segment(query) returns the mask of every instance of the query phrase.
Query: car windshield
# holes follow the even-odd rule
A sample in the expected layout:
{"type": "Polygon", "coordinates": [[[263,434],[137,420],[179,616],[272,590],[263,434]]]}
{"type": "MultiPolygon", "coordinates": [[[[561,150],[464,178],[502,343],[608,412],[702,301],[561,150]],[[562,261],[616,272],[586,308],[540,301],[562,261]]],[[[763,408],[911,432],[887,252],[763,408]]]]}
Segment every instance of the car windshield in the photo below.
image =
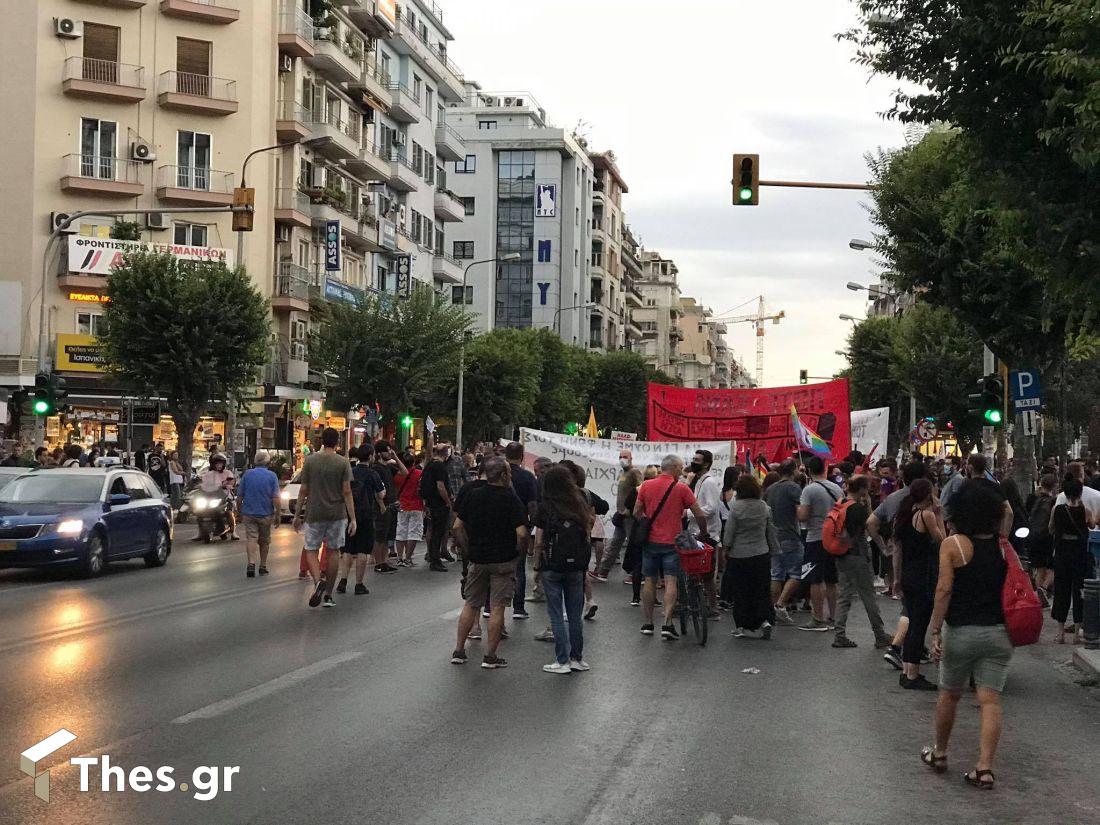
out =
{"type": "Polygon", "coordinates": [[[9,484],[13,480],[18,477],[18,474],[12,473],[13,474],[3,473],[0,476],[0,489],[2,489],[9,484]]]}
{"type": "Polygon", "coordinates": [[[18,477],[0,490],[0,503],[45,504],[62,502],[67,503],[89,503],[99,501],[103,484],[103,476],[80,476],[71,474],[46,472],[18,477]]]}

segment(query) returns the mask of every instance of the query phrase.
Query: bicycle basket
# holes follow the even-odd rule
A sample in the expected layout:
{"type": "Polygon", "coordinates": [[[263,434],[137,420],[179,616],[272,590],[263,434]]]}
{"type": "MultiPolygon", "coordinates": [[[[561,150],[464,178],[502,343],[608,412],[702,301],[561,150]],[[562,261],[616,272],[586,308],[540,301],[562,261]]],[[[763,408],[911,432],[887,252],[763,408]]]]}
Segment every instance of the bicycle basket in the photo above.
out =
{"type": "Polygon", "coordinates": [[[683,574],[691,576],[702,576],[711,572],[713,564],[714,547],[706,546],[702,549],[696,549],[690,550],[678,549],[680,564],[683,574]]]}

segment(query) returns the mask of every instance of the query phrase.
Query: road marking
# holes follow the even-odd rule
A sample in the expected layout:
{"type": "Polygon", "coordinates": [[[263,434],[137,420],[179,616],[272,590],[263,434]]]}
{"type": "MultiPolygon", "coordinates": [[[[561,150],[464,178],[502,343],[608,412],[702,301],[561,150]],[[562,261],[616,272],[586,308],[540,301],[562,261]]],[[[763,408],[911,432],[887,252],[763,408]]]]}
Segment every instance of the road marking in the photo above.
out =
{"type": "Polygon", "coordinates": [[[232,697],[216,702],[172,720],[172,724],[187,724],[193,721],[211,719],[227,714],[243,706],[264,698],[276,692],[308,680],[319,674],[362,656],[362,652],[351,652],[336,655],[299,669],[242,692],[232,697]]]}
{"type": "Polygon", "coordinates": [[[463,607],[459,607],[438,616],[441,619],[451,621],[458,619],[464,608],[463,607]]]}

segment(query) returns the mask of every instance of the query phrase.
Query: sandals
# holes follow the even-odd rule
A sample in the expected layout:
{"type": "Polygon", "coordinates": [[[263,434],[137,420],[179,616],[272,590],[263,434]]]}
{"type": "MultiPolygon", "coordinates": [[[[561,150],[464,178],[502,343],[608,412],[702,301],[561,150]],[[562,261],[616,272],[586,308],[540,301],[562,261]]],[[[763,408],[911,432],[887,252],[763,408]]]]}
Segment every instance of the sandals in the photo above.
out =
{"type": "Polygon", "coordinates": [[[946,754],[938,756],[936,755],[933,747],[929,746],[925,746],[921,751],[920,758],[923,763],[938,773],[944,773],[947,769],[947,758],[946,754]]]}
{"type": "Polygon", "coordinates": [[[983,790],[993,790],[994,787],[995,777],[992,771],[987,769],[976,769],[963,775],[964,780],[969,784],[983,790]]]}

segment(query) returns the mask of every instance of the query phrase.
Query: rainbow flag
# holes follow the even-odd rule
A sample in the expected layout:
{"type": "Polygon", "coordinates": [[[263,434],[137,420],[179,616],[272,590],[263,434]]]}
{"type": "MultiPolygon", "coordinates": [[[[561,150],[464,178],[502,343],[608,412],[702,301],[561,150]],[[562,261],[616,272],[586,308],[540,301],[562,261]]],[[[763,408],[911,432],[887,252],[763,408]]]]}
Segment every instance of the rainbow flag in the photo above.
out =
{"type": "Polygon", "coordinates": [[[800,421],[796,408],[792,403],[791,408],[791,418],[792,430],[798,450],[809,451],[822,458],[832,458],[832,453],[830,447],[819,435],[800,421]]]}
{"type": "Polygon", "coordinates": [[[754,473],[757,480],[762,484],[766,477],[769,471],[769,467],[766,461],[761,457],[757,457],[754,467],[754,473]]]}

